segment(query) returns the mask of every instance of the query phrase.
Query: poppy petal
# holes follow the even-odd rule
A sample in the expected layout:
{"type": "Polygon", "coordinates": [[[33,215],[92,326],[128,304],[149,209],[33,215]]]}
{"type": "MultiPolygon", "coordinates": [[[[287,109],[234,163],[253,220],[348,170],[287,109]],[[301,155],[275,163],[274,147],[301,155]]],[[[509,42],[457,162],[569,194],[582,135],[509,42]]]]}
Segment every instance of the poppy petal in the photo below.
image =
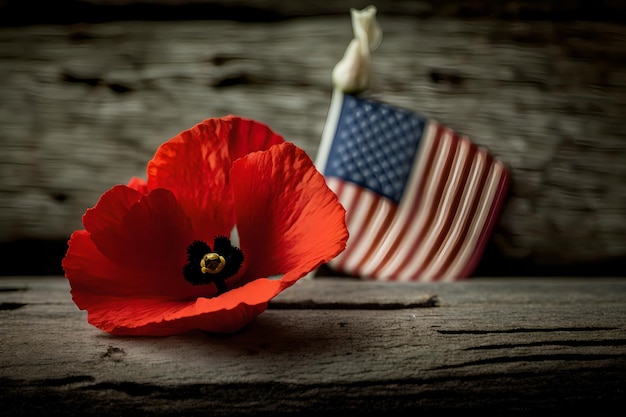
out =
{"type": "Polygon", "coordinates": [[[259,279],[249,283],[245,286],[232,290],[215,298],[201,298],[191,301],[174,301],[157,298],[123,298],[103,297],[88,308],[88,321],[93,325],[103,330],[116,335],[128,335],[159,336],[180,334],[195,330],[220,333],[233,333],[248,325],[255,317],[265,311],[269,300],[282,291],[285,285],[277,280],[259,279]]]}
{"type": "Polygon", "coordinates": [[[78,230],[71,234],[68,251],[62,262],[62,266],[69,281],[75,303],[81,308],[86,308],[89,304],[90,297],[94,294],[101,296],[111,295],[124,296],[139,296],[151,288],[146,286],[146,282],[133,279],[126,269],[120,267],[112,262],[101,253],[92,241],[89,233],[85,230],[78,230]]]}
{"type": "Polygon", "coordinates": [[[191,220],[198,239],[210,241],[217,235],[229,235],[234,225],[234,214],[232,208],[232,196],[229,185],[228,174],[231,165],[227,143],[218,136],[213,123],[209,119],[178,135],[159,147],[153,159],[148,163],[148,189],[165,188],[170,190],[191,220]]]}
{"type": "Polygon", "coordinates": [[[282,136],[274,132],[266,125],[252,120],[231,115],[220,119],[213,119],[224,125],[228,125],[228,128],[220,128],[219,131],[221,136],[227,141],[231,160],[234,161],[250,153],[268,149],[273,145],[283,143],[284,140],[282,136]]]}
{"type": "Polygon", "coordinates": [[[92,208],[87,209],[82,219],[85,229],[93,232],[103,230],[113,225],[118,224],[123,217],[130,211],[131,207],[135,204],[142,198],[143,194],[137,190],[121,185],[117,185],[108,190],[101,196],[96,205],[92,208]]]}
{"type": "MultiPolygon", "coordinates": [[[[143,294],[147,296],[159,296],[189,299],[202,295],[209,296],[215,293],[216,289],[211,286],[195,287],[186,282],[182,273],[186,260],[186,249],[195,240],[190,221],[180,207],[170,191],[163,189],[155,189],[124,210],[118,208],[124,204],[112,204],[114,195],[124,196],[131,194],[125,186],[117,186],[103,196],[97,205],[85,215],[86,236],[82,233],[75,236],[74,241],[70,240],[70,247],[66,256],[65,264],[70,266],[70,271],[65,271],[76,280],[94,280],[93,286],[103,285],[97,279],[104,280],[118,285],[112,285],[107,294],[143,294]]],[[[90,292],[98,293],[97,289],[90,292]]]]}
{"type": "Polygon", "coordinates": [[[230,174],[235,200],[235,208],[241,247],[246,257],[244,264],[245,276],[262,277],[291,272],[282,278],[287,281],[295,280],[333,258],[344,249],[348,235],[345,222],[345,211],[334,194],[327,186],[324,178],[315,168],[312,161],[303,150],[290,143],[272,146],[265,152],[257,152],[235,161],[230,174]]]}
{"type": "Polygon", "coordinates": [[[148,190],[147,183],[144,179],[137,177],[132,177],[127,186],[143,194],[147,194],[148,190]]]}
{"type": "Polygon", "coordinates": [[[275,144],[284,142],[283,138],[265,125],[251,120],[231,115],[223,118],[207,119],[190,129],[181,133],[159,147],[153,159],[148,163],[148,183],[149,189],[160,187],[172,190],[183,207],[192,220],[194,228],[200,234],[199,239],[210,240],[217,235],[229,235],[235,222],[232,206],[232,196],[229,183],[229,173],[231,162],[249,153],[266,149],[275,144]]]}

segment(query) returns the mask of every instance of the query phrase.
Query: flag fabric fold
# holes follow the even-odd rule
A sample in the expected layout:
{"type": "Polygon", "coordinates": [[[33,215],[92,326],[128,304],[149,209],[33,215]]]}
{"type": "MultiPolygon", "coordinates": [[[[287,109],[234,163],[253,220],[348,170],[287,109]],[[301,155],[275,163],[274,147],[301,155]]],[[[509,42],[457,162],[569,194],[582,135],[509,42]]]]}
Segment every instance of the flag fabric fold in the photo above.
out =
{"type": "Polygon", "coordinates": [[[335,271],[364,278],[388,281],[453,281],[470,276],[481,257],[502,209],[509,187],[510,175],[507,168],[484,148],[435,121],[408,110],[335,90],[315,163],[345,208],[350,236],[346,249],[327,265],[335,271]]]}

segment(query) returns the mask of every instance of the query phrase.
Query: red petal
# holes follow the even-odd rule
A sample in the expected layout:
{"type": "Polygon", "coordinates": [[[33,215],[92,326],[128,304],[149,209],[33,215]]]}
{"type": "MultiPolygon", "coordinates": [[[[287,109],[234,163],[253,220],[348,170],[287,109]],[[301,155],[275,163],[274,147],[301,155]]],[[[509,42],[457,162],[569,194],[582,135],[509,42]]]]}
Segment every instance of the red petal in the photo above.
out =
{"type": "Polygon", "coordinates": [[[143,195],[142,193],[126,186],[120,185],[113,187],[102,195],[95,207],[88,209],[83,216],[83,224],[87,230],[92,232],[107,229],[109,226],[118,224],[125,215],[129,212],[131,207],[139,201],[143,195]]]}
{"type": "Polygon", "coordinates": [[[178,135],[161,146],[148,166],[148,179],[149,189],[160,187],[172,190],[187,214],[191,217],[194,228],[200,234],[199,238],[210,242],[217,235],[229,235],[235,221],[232,205],[232,196],[229,183],[229,173],[231,162],[249,153],[266,149],[275,144],[284,142],[283,138],[273,132],[265,125],[254,121],[233,116],[229,116],[219,119],[208,119],[178,135]]]}
{"type": "Polygon", "coordinates": [[[70,269],[65,271],[71,283],[76,282],[79,287],[71,287],[79,293],[85,292],[99,294],[158,296],[185,299],[214,294],[214,288],[192,286],[185,281],[182,272],[186,259],[186,249],[194,239],[190,222],[170,192],[164,189],[153,190],[125,210],[119,209],[125,205],[114,199],[117,194],[121,200],[130,193],[125,186],[119,186],[105,193],[98,204],[85,215],[86,232],[75,232],[63,265],[70,269]]]}
{"type": "Polygon", "coordinates": [[[234,213],[232,209],[232,196],[228,181],[228,173],[231,164],[227,144],[216,133],[214,123],[205,121],[181,133],[159,147],[154,157],[148,164],[148,189],[153,190],[160,187],[170,189],[189,218],[190,217],[198,239],[211,242],[216,235],[229,235],[234,224],[234,213]]]}
{"type": "Polygon", "coordinates": [[[258,279],[245,286],[230,291],[215,298],[199,298],[194,301],[183,302],[167,301],[158,298],[142,299],[104,298],[88,307],[88,321],[103,330],[118,335],[144,335],[159,336],[180,334],[193,330],[201,330],[209,332],[231,333],[241,329],[267,308],[268,301],[280,292],[285,287],[279,280],[258,279]]]}
{"type": "Polygon", "coordinates": [[[242,249],[245,255],[245,276],[250,277],[268,276],[290,272],[282,279],[288,281],[295,280],[333,258],[344,249],[348,235],[345,223],[345,211],[338,201],[336,196],[327,186],[324,178],[315,168],[305,152],[289,142],[271,147],[267,152],[253,153],[235,162],[231,171],[231,178],[235,200],[235,208],[242,249]]]}
{"type": "Polygon", "coordinates": [[[127,186],[143,194],[147,194],[148,191],[147,182],[141,178],[137,177],[132,177],[127,186]]]}
{"type": "Polygon", "coordinates": [[[228,128],[223,128],[219,129],[221,136],[228,141],[231,160],[234,161],[252,152],[269,149],[272,145],[283,143],[284,141],[283,137],[273,132],[267,125],[252,120],[230,115],[221,119],[213,119],[224,125],[228,125],[228,128]]]}
{"type": "Polygon", "coordinates": [[[146,291],[146,281],[134,280],[125,269],[113,263],[99,251],[86,230],[78,230],[71,235],[68,251],[62,262],[63,268],[71,286],[75,302],[82,309],[89,305],[90,298],[110,295],[129,296],[138,296],[146,291]]]}

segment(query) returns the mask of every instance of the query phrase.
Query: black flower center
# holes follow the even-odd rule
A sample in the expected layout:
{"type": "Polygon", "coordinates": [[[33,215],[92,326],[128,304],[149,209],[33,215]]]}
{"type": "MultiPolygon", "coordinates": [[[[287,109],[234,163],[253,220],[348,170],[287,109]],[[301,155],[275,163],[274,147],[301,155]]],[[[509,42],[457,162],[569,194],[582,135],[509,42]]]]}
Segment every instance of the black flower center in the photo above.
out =
{"type": "Polygon", "coordinates": [[[214,239],[213,250],[206,242],[198,240],[193,242],[187,249],[187,263],[183,269],[184,278],[193,285],[202,285],[215,284],[218,291],[218,295],[228,291],[226,284],[226,279],[236,274],[242,266],[244,258],[243,252],[238,248],[233,246],[228,238],[224,236],[219,236],[214,239]]]}

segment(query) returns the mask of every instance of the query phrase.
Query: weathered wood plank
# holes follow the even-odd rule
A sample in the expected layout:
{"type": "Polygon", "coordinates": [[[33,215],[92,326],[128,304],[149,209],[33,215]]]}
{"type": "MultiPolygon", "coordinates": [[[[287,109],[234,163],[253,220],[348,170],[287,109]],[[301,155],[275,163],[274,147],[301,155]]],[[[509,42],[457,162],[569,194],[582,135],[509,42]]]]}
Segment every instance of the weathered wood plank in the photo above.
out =
{"type": "MultiPolygon", "coordinates": [[[[80,227],[80,217],[105,189],[134,175],[144,175],[145,164],[160,143],[204,118],[234,113],[264,121],[315,156],[330,99],[330,72],[352,36],[347,12],[344,16],[320,16],[269,23],[242,23],[225,21],[115,22],[93,25],[0,28],[0,242],[18,239],[66,239],[71,231],[80,227]]],[[[430,19],[380,15],[385,40],[374,54],[373,96],[413,109],[435,118],[489,148],[513,170],[513,193],[492,242],[495,253],[507,259],[543,265],[625,258],[626,254],[626,187],[625,143],[622,139],[626,83],[626,26],[588,21],[573,22],[430,19]]]]}
{"type": "Polygon", "coordinates": [[[244,330],[228,337],[197,334],[164,338],[113,338],[90,326],[71,302],[65,278],[17,278],[0,280],[0,330],[3,338],[0,347],[1,400],[4,416],[21,415],[43,409],[55,415],[97,414],[152,415],[293,415],[307,411],[327,412],[331,415],[379,415],[383,412],[404,415],[431,411],[460,414],[475,410],[489,414],[524,415],[540,412],[592,412],[604,414],[626,405],[622,394],[626,376],[626,281],[622,279],[552,279],[480,280],[451,284],[388,284],[328,279],[304,280],[277,297],[276,303],[331,299],[371,306],[389,300],[417,300],[436,294],[441,304],[428,308],[318,310],[270,308],[244,330]]]}

